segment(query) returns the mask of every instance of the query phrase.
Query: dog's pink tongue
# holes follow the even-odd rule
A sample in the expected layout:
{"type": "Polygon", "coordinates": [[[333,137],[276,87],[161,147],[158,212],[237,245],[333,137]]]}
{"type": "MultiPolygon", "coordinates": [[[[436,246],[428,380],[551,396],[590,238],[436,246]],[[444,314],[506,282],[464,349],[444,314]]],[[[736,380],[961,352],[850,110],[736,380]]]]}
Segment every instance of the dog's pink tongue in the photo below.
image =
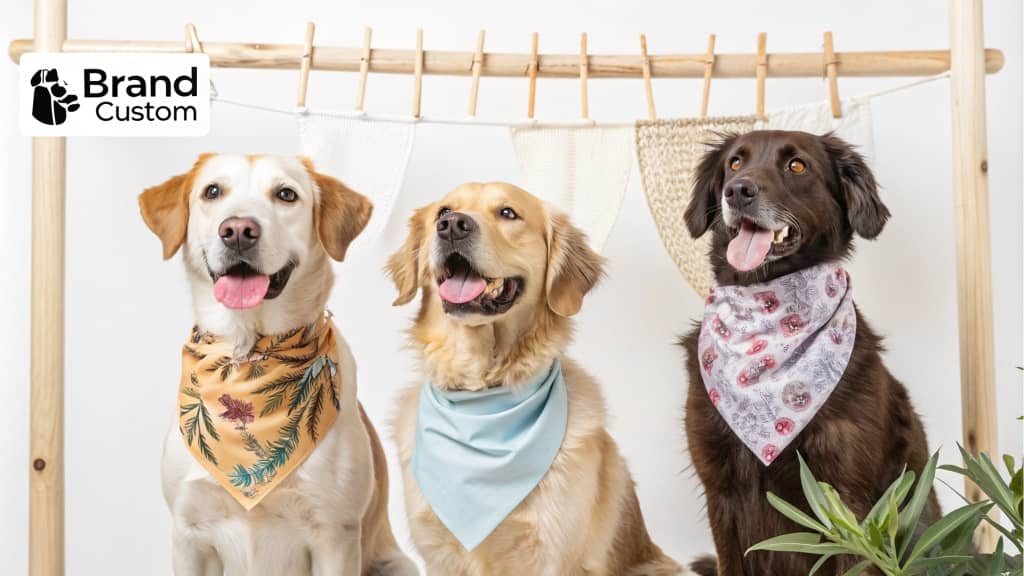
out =
{"type": "Polygon", "coordinates": [[[253,308],[262,302],[268,290],[270,278],[266,275],[236,276],[226,275],[217,279],[214,286],[214,294],[218,302],[231,309],[240,310],[253,308]]]}
{"type": "Polygon", "coordinates": [[[739,232],[735,238],[729,243],[727,251],[727,260],[737,271],[750,271],[761,265],[769,252],[773,239],[773,231],[761,228],[749,221],[742,219],[739,232]]]}
{"type": "Polygon", "coordinates": [[[444,280],[439,288],[440,296],[446,301],[451,303],[460,304],[472,301],[483,293],[486,287],[486,281],[477,274],[466,271],[461,271],[451,277],[444,280]]]}

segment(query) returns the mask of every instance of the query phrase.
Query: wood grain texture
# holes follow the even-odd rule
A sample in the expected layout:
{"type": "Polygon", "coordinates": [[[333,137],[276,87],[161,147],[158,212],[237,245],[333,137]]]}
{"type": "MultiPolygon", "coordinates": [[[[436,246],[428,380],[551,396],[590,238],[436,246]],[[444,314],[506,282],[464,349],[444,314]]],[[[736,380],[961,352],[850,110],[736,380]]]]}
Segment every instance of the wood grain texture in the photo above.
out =
{"type": "MultiPolygon", "coordinates": [[[[910,51],[839,52],[836,57],[842,62],[839,77],[906,77],[935,75],[950,69],[950,52],[945,50],[910,51]]],[[[211,66],[225,68],[298,69],[304,47],[300,44],[225,43],[203,41],[203,51],[211,56],[211,66]]],[[[186,52],[184,42],[129,40],[74,40],[64,41],[64,52],[108,52],[179,53],[186,52]]],[[[703,78],[706,66],[707,54],[666,54],[650,56],[652,78],[703,78]]],[[[774,78],[797,77],[822,77],[821,52],[802,53],[771,53],[766,73],[774,78]]],[[[588,73],[591,78],[642,78],[642,57],[638,55],[613,55],[591,54],[588,59],[588,73]]],[[[474,52],[426,51],[423,73],[429,75],[470,76],[474,52]]],[[[314,70],[358,72],[363,52],[361,47],[318,46],[314,70]]],[[[489,53],[480,75],[487,77],[528,77],[530,55],[525,53],[489,53]]],[[[375,49],[369,71],[374,73],[413,74],[415,65],[416,50],[375,49]]],[[[543,54],[538,57],[538,77],[577,78],[580,72],[579,54],[543,54]]],[[[714,69],[715,78],[754,78],[756,54],[717,54],[714,69]]],[[[1002,51],[991,49],[985,51],[986,73],[996,73],[1003,67],[1004,57],[1002,51]]],[[[21,54],[32,51],[33,43],[29,38],[10,42],[8,55],[17,63],[21,54]]]]}
{"type": "MultiPolygon", "coordinates": [[[[970,453],[988,452],[994,457],[999,453],[994,368],[993,325],[988,187],[988,174],[982,0],[950,0],[951,102],[953,129],[953,158],[961,389],[963,444],[970,453]]],[[[978,535],[979,545],[986,551],[994,548],[998,534],[986,524],[978,535]]],[[[973,502],[985,497],[978,487],[967,481],[965,488],[967,497],[973,502]]]]}
{"type": "MultiPolygon", "coordinates": [[[[64,259],[66,150],[64,137],[32,138],[32,181],[31,348],[29,526],[29,575],[34,576],[60,576],[64,574],[64,461],[63,456],[64,416],[64,259]]],[[[66,37],[66,0],[35,0],[35,33],[38,51],[59,52],[66,37]]]]}

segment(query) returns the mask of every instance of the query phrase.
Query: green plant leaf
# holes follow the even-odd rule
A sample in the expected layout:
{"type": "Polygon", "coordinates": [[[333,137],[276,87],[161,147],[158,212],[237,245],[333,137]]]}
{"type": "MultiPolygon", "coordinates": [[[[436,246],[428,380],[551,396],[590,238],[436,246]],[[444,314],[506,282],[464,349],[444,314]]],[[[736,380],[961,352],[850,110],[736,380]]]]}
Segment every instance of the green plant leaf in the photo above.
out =
{"type": "Polygon", "coordinates": [[[1003,572],[1005,563],[1005,557],[1003,551],[1003,546],[1004,542],[1001,537],[998,541],[991,560],[990,559],[989,573],[988,571],[989,576],[1001,576],[1003,572]]]}
{"type": "Polygon", "coordinates": [[[865,533],[861,529],[855,516],[842,501],[837,491],[830,485],[823,483],[819,483],[829,506],[827,512],[833,523],[846,531],[859,537],[863,537],[865,533]]]}
{"type": "Polygon", "coordinates": [[[770,505],[786,517],[796,523],[804,527],[823,533],[829,533],[828,529],[808,516],[803,512],[794,506],[769,491],[766,495],[770,505]]]}
{"type": "Polygon", "coordinates": [[[969,562],[974,557],[965,555],[947,555],[945,556],[940,556],[920,558],[909,564],[904,568],[909,572],[916,572],[926,568],[937,567],[950,567],[969,562]]]}
{"type": "Polygon", "coordinates": [[[977,515],[979,511],[986,513],[993,506],[991,502],[981,502],[968,505],[953,511],[925,530],[909,555],[906,562],[909,566],[913,562],[942,541],[948,535],[966,522],[976,518],[981,522],[977,515]]]}
{"type": "Polygon", "coordinates": [[[883,526],[884,515],[888,512],[888,504],[890,499],[894,494],[898,497],[899,503],[902,503],[914,481],[915,476],[913,471],[908,472],[905,467],[901,473],[888,487],[869,512],[862,523],[862,527],[866,528],[866,524],[870,522],[875,521],[879,527],[883,526]]]}
{"type": "Polygon", "coordinates": [[[800,478],[805,497],[811,510],[821,523],[831,529],[832,524],[825,510],[828,504],[818,482],[813,475],[800,453],[797,453],[800,469],[800,478]]]}
{"type": "Polygon", "coordinates": [[[936,451],[929,459],[922,470],[921,476],[918,480],[913,494],[900,516],[896,539],[899,545],[898,557],[903,557],[907,549],[920,520],[921,515],[930,495],[934,481],[935,473],[940,451],[936,451]]]}
{"type": "Polygon", "coordinates": [[[812,567],[807,576],[814,576],[821,567],[830,559],[835,555],[831,553],[826,553],[819,558],[812,567]]]}
{"type": "Polygon", "coordinates": [[[819,534],[803,532],[785,534],[765,540],[752,546],[746,551],[745,555],[753,551],[769,551],[802,553],[819,555],[824,554],[851,553],[849,549],[844,546],[828,542],[822,542],[819,534]]]}
{"type": "Polygon", "coordinates": [[[870,560],[865,560],[855,565],[845,572],[842,576],[858,576],[873,564],[870,560]]]}

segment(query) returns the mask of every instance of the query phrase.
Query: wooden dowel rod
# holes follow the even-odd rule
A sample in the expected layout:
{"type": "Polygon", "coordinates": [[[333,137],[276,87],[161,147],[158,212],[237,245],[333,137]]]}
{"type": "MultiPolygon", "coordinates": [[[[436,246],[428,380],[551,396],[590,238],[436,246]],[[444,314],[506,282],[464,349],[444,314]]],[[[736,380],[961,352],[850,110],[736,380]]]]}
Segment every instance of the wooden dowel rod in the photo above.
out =
{"type": "Polygon", "coordinates": [[[831,109],[834,118],[840,118],[842,115],[842,109],[838,89],[837,69],[838,61],[835,55],[833,41],[833,36],[831,30],[824,33],[824,51],[826,72],[828,77],[831,109]]]}
{"type": "Polygon", "coordinates": [[[364,109],[366,87],[371,57],[371,51],[372,29],[367,26],[364,31],[364,36],[362,52],[359,71],[359,80],[357,92],[357,97],[355,109],[362,112],[364,109]]]}
{"type": "MultiPolygon", "coordinates": [[[[988,189],[988,174],[982,4],[980,0],[950,0],[951,91],[957,278],[963,445],[970,453],[988,452],[993,458],[997,457],[998,434],[994,369],[992,287],[988,189]]],[[[978,535],[980,552],[990,552],[994,547],[998,534],[984,523],[978,535]]],[[[966,495],[971,502],[983,499],[984,495],[976,485],[966,480],[966,495]]]]}
{"type": "Polygon", "coordinates": [[[423,34],[423,29],[417,29],[416,40],[416,47],[413,72],[414,76],[413,109],[413,118],[419,118],[421,114],[422,77],[424,69],[423,34]]]}
{"type": "MultiPolygon", "coordinates": [[[[840,52],[836,57],[842,62],[839,77],[906,77],[935,75],[949,70],[950,56],[947,50],[912,51],[840,52]]],[[[299,44],[224,43],[203,41],[203,51],[210,56],[212,66],[222,68],[299,69],[303,46],[299,44]]],[[[73,39],[63,42],[63,52],[181,53],[185,51],[184,43],[179,41],[90,40],[73,39]]],[[[773,78],[800,77],[821,78],[821,52],[803,53],[772,53],[767,71],[773,78]]],[[[652,75],[661,78],[701,78],[705,74],[706,54],[666,54],[650,56],[652,75]]],[[[588,74],[590,78],[642,78],[642,58],[638,55],[598,55],[588,57],[588,74]]],[[[425,51],[423,75],[470,76],[473,52],[444,51],[425,51]]],[[[363,51],[360,47],[318,46],[314,70],[358,72],[363,51]]],[[[488,53],[487,60],[480,73],[484,77],[528,77],[530,54],[488,53]]],[[[415,64],[415,50],[374,50],[369,71],[374,73],[413,74],[415,64]]],[[[547,54],[538,56],[538,76],[548,78],[579,78],[579,54],[547,54]]],[[[718,54],[713,72],[715,78],[752,78],[756,65],[756,54],[718,54]]],[[[990,49],[985,52],[987,73],[997,73],[1004,66],[1004,55],[1000,50],[990,49]]],[[[22,39],[10,42],[9,55],[16,63],[21,54],[32,51],[32,40],[22,39]]]]}
{"type": "Polygon", "coordinates": [[[538,51],[539,38],[537,32],[533,32],[531,42],[531,55],[528,69],[529,81],[528,118],[533,120],[535,111],[536,80],[537,80],[539,64],[538,51]]]}
{"type": "Polygon", "coordinates": [[[708,109],[710,93],[711,81],[715,65],[715,46],[716,38],[715,34],[711,34],[708,39],[708,43],[704,73],[702,98],[700,114],[702,118],[706,118],[708,109]]]}
{"type": "Polygon", "coordinates": [[[589,66],[588,61],[587,34],[582,32],[581,36],[579,60],[579,65],[578,63],[580,82],[581,106],[581,119],[589,119],[588,90],[589,66]]]}
{"type": "Polygon", "coordinates": [[[766,33],[759,33],[757,40],[757,58],[755,74],[756,76],[756,116],[760,119],[765,120],[765,84],[767,71],[766,33]]]}
{"type": "Polygon", "coordinates": [[[641,49],[641,55],[643,59],[643,65],[642,69],[647,105],[648,120],[652,121],[656,119],[656,114],[651,79],[651,72],[647,49],[646,35],[642,33],[640,37],[641,49]]]}
{"type": "Polygon", "coordinates": [[[471,119],[476,116],[476,112],[481,69],[483,64],[484,54],[485,30],[480,30],[477,39],[476,50],[472,65],[472,79],[471,92],[468,110],[468,115],[471,119]]]}
{"type": "Polygon", "coordinates": [[[301,62],[299,91],[298,95],[297,104],[297,108],[304,108],[306,104],[306,97],[308,89],[308,81],[312,63],[313,43],[315,32],[315,22],[307,22],[304,44],[304,48],[301,62]]]}
{"type": "MultiPolygon", "coordinates": [[[[31,381],[30,406],[28,563],[30,576],[62,576],[65,569],[64,550],[64,315],[65,210],[66,147],[64,137],[34,137],[32,142],[31,315],[30,358],[31,381]]],[[[60,52],[66,38],[67,0],[35,0],[34,33],[39,52],[60,52]]],[[[184,50],[184,43],[179,42],[179,50],[184,50]]]]}

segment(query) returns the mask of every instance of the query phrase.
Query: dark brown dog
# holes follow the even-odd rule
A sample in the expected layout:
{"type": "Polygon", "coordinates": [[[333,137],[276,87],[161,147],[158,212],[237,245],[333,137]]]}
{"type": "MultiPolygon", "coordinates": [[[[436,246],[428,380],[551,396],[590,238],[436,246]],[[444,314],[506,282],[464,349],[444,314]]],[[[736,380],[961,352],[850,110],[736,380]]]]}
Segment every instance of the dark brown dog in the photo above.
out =
{"type": "MultiPolygon", "coordinates": [[[[804,530],[770,507],[764,494],[769,490],[811,514],[801,490],[797,452],[801,453],[817,478],[834,486],[856,515],[862,518],[905,466],[919,474],[929,457],[924,430],[903,386],[883,366],[881,339],[858,312],[854,349],[844,375],[821,411],[769,467],[765,467],[738,439],[710,401],[700,374],[698,348],[699,327],[683,338],[689,381],[685,428],[692,460],[706,491],[708,515],[718,555],[718,576],[794,576],[807,574],[817,557],[798,554],[756,552],[743,556],[752,544],[784,533],[804,530]]],[[[875,179],[859,154],[835,135],[817,136],[800,132],[764,131],[726,137],[701,159],[692,199],[685,214],[688,229],[695,238],[712,231],[711,264],[720,285],[747,285],[761,282],[824,262],[842,260],[851,253],[853,233],[869,239],[879,235],[890,214],[879,198],[875,179]],[[777,233],[767,253],[728,254],[730,241],[738,235],[779,230],[788,225],[789,235],[780,240],[777,233]]],[[[840,574],[857,562],[850,557],[838,557],[826,564],[818,574],[840,574]]],[[[933,491],[922,517],[922,526],[934,522],[941,513],[933,491]]],[[[693,566],[704,574],[714,574],[713,562],[693,566]]]]}

